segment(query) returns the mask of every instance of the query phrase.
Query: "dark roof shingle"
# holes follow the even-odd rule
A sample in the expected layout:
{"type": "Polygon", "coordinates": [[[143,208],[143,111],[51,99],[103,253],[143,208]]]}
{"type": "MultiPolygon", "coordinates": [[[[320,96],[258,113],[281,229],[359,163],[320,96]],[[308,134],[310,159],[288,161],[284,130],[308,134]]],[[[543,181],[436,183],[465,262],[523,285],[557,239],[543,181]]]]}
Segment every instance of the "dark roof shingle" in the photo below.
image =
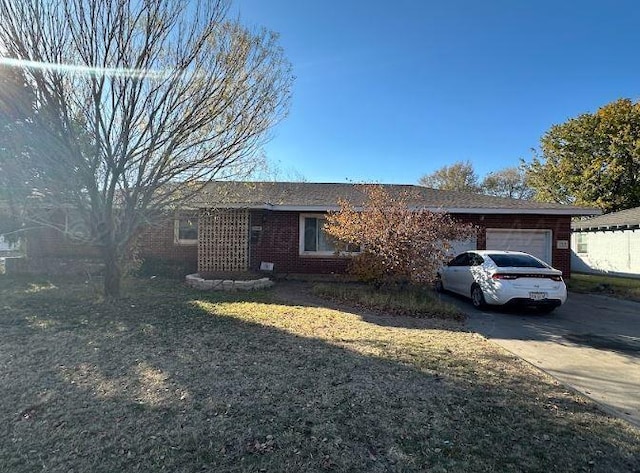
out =
{"type": "Polygon", "coordinates": [[[591,218],[576,221],[572,223],[572,229],[577,230],[619,229],[621,229],[640,226],[640,207],[634,208],[606,214],[591,218]]]}
{"type": "MultiPolygon", "coordinates": [[[[219,181],[208,184],[191,203],[192,207],[245,208],[261,208],[275,210],[293,210],[306,211],[337,210],[341,199],[346,200],[356,207],[361,206],[366,198],[363,186],[379,185],[375,184],[285,182],[253,182],[219,181]]],[[[454,213],[513,213],[579,215],[595,215],[600,212],[595,209],[557,204],[489,196],[479,194],[439,190],[413,185],[381,184],[391,196],[408,195],[410,204],[415,207],[446,211],[454,213]]]]}

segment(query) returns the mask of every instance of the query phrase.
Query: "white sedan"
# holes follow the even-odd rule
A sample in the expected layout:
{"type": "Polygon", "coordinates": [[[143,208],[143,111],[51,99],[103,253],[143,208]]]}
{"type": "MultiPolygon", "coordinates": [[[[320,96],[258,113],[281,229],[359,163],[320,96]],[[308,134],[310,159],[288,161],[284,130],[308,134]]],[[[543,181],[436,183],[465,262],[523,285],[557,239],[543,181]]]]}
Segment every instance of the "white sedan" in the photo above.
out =
{"type": "Polygon", "coordinates": [[[553,268],[542,261],[527,253],[510,251],[477,250],[461,253],[440,270],[435,283],[437,291],[450,291],[470,298],[475,307],[480,308],[487,304],[496,305],[517,305],[534,306],[545,312],[550,312],[564,303],[567,297],[566,286],[562,278],[562,272],[553,268]]]}

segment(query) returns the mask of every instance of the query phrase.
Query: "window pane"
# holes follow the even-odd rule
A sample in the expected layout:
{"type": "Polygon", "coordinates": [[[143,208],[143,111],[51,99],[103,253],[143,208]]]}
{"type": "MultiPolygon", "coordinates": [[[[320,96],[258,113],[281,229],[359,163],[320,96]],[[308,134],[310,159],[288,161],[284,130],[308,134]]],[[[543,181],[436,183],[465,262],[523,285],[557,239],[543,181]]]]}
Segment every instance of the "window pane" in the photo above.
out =
{"type": "Polygon", "coordinates": [[[198,240],[198,224],[197,219],[188,219],[180,219],[179,223],[178,238],[181,240],[198,240]]]}
{"type": "Polygon", "coordinates": [[[305,218],[304,241],[304,251],[317,251],[317,218],[305,218]]]}
{"type": "Polygon", "coordinates": [[[578,253],[587,253],[588,251],[587,238],[587,234],[583,233],[577,233],[577,249],[578,253]]]}
{"type": "Polygon", "coordinates": [[[73,239],[82,240],[87,240],[90,236],[90,230],[82,216],[79,212],[75,211],[68,211],[66,219],[66,230],[67,236],[73,239]]]}
{"type": "Polygon", "coordinates": [[[484,259],[479,255],[474,253],[470,255],[470,265],[473,266],[478,266],[483,264],[484,263],[484,259]]]}
{"type": "Polygon", "coordinates": [[[543,268],[547,267],[544,264],[532,257],[527,255],[499,254],[491,254],[487,256],[489,256],[495,263],[498,267],[522,267],[543,268]]]}
{"type": "Polygon", "coordinates": [[[450,266],[468,266],[469,264],[469,258],[468,254],[464,253],[463,253],[454,258],[450,264],[450,266]]]}
{"type": "Polygon", "coordinates": [[[324,229],[325,219],[317,219],[318,225],[318,251],[328,251],[332,252],[335,251],[335,246],[333,242],[331,237],[325,233],[324,229]]]}

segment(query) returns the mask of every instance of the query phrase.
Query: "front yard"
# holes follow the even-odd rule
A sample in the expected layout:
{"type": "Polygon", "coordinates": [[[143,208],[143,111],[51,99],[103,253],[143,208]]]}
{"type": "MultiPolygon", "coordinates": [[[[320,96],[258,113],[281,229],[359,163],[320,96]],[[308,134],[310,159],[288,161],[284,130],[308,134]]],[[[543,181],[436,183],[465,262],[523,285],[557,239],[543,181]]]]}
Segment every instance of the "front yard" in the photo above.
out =
{"type": "Polygon", "coordinates": [[[564,389],[555,382],[476,335],[465,332],[458,322],[365,314],[355,310],[322,308],[322,304],[285,302],[276,292],[222,295],[192,291],[173,281],[139,280],[130,297],[116,303],[100,302],[91,284],[8,279],[0,278],[0,471],[15,472],[213,471],[217,472],[410,471],[453,472],[603,472],[640,470],[640,432],[602,413],[591,402],[564,389]]]}

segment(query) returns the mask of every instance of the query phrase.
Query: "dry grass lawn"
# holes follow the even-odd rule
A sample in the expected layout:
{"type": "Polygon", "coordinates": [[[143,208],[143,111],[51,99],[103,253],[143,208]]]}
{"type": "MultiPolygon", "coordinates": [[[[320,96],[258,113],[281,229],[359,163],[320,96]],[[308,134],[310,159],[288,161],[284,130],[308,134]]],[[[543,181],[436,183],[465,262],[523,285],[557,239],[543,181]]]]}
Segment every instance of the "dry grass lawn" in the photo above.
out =
{"type": "Polygon", "coordinates": [[[555,382],[451,321],[368,315],[349,310],[333,310],[310,303],[298,305],[282,300],[277,292],[229,295],[194,292],[173,281],[139,280],[128,298],[115,303],[100,302],[91,286],[79,282],[12,280],[3,276],[0,285],[0,472],[197,472],[348,472],[631,472],[640,470],[640,432],[602,413],[591,402],[564,389],[555,382]]]}
{"type": "Polygon", "coordinates": [[[609,295],[625,299],[640,301],[640,278],[629,278],[612,276],[572,273],[571,277],[567,282],[568,288],[573,291],[577,292],[609,295]]]}

